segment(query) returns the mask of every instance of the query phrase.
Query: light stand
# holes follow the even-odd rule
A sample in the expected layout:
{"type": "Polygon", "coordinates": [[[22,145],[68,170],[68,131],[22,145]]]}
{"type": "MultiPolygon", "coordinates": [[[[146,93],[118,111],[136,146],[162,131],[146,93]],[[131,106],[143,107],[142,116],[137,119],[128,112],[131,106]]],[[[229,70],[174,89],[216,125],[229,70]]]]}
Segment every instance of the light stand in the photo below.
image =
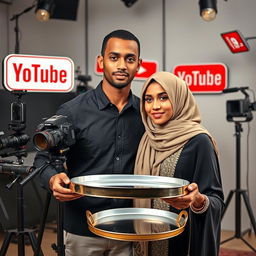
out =
{"type": "Polygon", "coordinates": [[[241,230],[241,196],[244,200],[244,201],[255,235],[256,233],[256,223],[250,203],[248,195],[247,190],[243,189],[241,189],[241,135],[242,127],[240,122],[235,122],[235,126],[236,146],[236,189],[230,191],[227,198],[222,216],[222,219],[228,207],[233,195],[235,194],[235,233],[232,237],[225,240],[221,242],[221,244],[225,243],[236,238],[240,239],[249,247],[256,253],[256,249],[243,238],[243,236],[250,230],[247,230],[243,232],[241,230]]]}
{"type": "Polygon", "coordinates": [[[19,25],[18,20],[19,22],[19,17],[25,13],[29,12],[31,10],[35,7],[35,4],[33,4],[33,5],[25,9],[20,13],[13,15],[13,17],[9,20],[11,21],[15,20],[15,29],[14,27],[15,35],[15,52],[17,55],[20,51],[19,42],[19,25]]]}

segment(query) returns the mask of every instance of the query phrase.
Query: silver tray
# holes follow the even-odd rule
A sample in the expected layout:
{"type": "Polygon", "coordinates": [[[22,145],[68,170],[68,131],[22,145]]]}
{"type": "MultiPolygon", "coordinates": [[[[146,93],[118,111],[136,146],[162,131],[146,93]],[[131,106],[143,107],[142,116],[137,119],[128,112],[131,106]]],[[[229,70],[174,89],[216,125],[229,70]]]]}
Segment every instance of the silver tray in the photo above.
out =
{"type": "Polygon", "coordinates": [[[113,198],[133,199],[134,198],[167,198],[181,196],[187,193],[186,189],[189,184],[189,182],[185,180],[176,178],[158,176],[142,175],[120,175],[113,174],[109,175],[94,175],[82,176],[76,177],[71,179],[71,183],[70,187],[72,191],[83,195],[100,197],[113,198]]]}
{"type": "Polygon", "coordinates": [[[117,208],[98,212],[92,215],[90,211],[86,211],[87,221],[90,231],[99,236],[116,240],[127,241],[151,241],[167,239],[178,235],[184,231],[188,216],[188,214],[185,210],[181,211],[179,215],[175,213],[163,210],[143,208],[117,208]]]}

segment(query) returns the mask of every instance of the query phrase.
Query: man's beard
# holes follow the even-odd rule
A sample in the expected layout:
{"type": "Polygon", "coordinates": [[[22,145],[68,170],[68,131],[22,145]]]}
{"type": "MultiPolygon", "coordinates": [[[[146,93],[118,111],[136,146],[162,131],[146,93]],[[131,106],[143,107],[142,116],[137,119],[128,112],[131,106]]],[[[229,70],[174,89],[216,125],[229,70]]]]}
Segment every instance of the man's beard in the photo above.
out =
{"type": "MultiPolygon", "coordinates": [[[[122,83],[115,83],[113,80],[109,79],[105,74],[105,77],[109,84],[114,87],[118,89],[120,89],[124,88],[130,84],[132,80],[132,79],[128,79],[126,82],[122,83]]],[[[125,73],[128,77],[129,78],[129,74],[128,74],[124,72],[123,73],[125,73]]],[[[121,73],[123,72],[117,72],[117,73],[121,73]]],[[[112,74],[116,73],[115,72],[113,73],[112,74]]]]}

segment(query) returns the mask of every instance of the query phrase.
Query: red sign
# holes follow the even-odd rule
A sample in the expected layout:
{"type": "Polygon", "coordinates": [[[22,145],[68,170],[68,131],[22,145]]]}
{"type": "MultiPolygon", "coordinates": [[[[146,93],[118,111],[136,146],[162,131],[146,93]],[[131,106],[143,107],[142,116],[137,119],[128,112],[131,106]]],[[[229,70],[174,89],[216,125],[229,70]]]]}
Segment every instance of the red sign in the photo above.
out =
{"type": "Polygon", "coordinates": [[[216,64],[209,64],[183,65],[179,65],[174,67],[173,73],[185,81],[191,91],[197,93],[221,93],[223,89],[227,88],[227,67],[223,64],[220,63],[216,64]]]}
{"type": "MultiPolygon", "coordinates": [[[[158,63],[155,61],[142,61],[141,65],[139,70],[135,76],[135,79],[141,79],[145,80],[146,79],[156,72],[158,68],[158,63]]],[[[95,69],[96,74],[101,75],[103,74],[103,69],[101,69],[96,60],[96,71],[95,69]]]]}
{"type": "Polygon", "coordinates": [[[221,36],[231,51],[233,53],[237,53],[249,51],[249,46],[246,40],[239,31],[232,31],[230,32],[222,33],[221,36]]]}
{"type": "Polygon", "coordinates": [[[74,85],[74,65],[73,61],[69,58],[65,57],[60,57],[42,56],[30,55],[12,54],[5,57],[4,62],[3,78],[3,83],[5,88],[10,91],[23,90],[30,92],[68,92],[72,90],[74,85]]]}

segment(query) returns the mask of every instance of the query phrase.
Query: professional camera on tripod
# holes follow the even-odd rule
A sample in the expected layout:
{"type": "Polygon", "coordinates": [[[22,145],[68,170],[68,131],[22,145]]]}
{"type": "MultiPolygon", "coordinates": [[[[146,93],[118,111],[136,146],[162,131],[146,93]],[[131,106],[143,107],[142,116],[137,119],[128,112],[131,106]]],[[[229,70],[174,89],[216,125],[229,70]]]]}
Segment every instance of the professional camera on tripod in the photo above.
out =
{"type": "Polygon", "coordinates": [[[256,110],[256,102],[251,102],[248,93],[245,91],[249,89],[248,87],[239,87],[237,88],[232,88],[224,89],[222,93],[227,93],[241,91],[245,95],[245,99],[231,100],[227,101],[226,107],[227,111],[227,121],[234,122],[235,126],[236,148],[236,188],[230,191],[227,198],[225,203],[225,207],[222,214],[222,219],[231,201],[233,195],[235,194],[235,232],[234,236],[223,241],[220,243],[222,244],[231,240],[235,238],[239,238],[249,247],[256,253],[256,249],[243,238],[243,237],[250,229],[243,232],[241,230],[241,197],[243,197],[246,208],[248,214],[255,234],[256,234],[256,222],[252,208],[250,202],[247,189],[241,189],[241,132],[243,131],[242,127],[241,122],[250,122],[253,118],[252,110],[256,110]]]}
{"type": "MultiPolygon", "coordinates": [[[[75,133],[72,124],[68,122],[67,116],[55,115],[50,118],[46,120],[42,123],[38,125],[36,133],[33,137],[33,141],[35,148],[39,151],[46,151],[49,157],[49,161],[46,162],[27,177],[29,179],[38,173],[42,173],[49,165],[54,166],[57,172],[65,172],[64,164],[66,160],[66,154],[71,146],[75,143],[75,133]]],[[[53,243],[52,248],[60,255],[65,255],[65,250],[63,238],[63,207],[62,203],[58,202],[57,232],[57,245],[53,243]]],[[[51,197],[51,193],[48,193],[47,196],[38,236],[38,246],[35,255],[39,254],[41,244],[46,220],[50,203],[51,197]]],[[[26,182],[26,177],[23,181],[26,182]]]]}

